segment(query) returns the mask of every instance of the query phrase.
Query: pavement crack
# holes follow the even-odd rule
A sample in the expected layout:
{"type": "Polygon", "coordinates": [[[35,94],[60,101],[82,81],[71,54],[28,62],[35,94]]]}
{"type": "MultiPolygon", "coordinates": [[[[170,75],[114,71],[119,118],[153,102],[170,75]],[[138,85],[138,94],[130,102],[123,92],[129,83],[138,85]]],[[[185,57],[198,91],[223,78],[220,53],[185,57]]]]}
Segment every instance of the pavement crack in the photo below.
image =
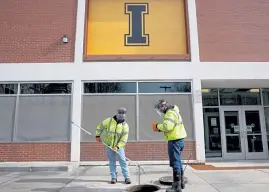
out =
{"type": "Polygon", "coordinates": [[[199,175],[195,173],[194,174],[196,175],[204,181],[213,188],[217,191],[220,192],[220,191],[207,181],[199,175]]]}
{"type": "Polygon", "coordinates": [[[12,180],[19,178],[21,176],[19,173],[18,175],[13,177],[11,175],[10,179],[9,179],[5,181],[0,183],[0,186],[4,185],[12,180]]]}
{"type": "Polygon", "coordinates": [[[58,188],[57,192],[61,192],[61,190],[65,188],[76,179],[81,176],[83,175],[81,174],[85,175],[85,173],[89,170],[93,168],[91,167],[87,168],[85,167],[81,167],[79,168],[75,171],[77,174],[77,175],[73,177],[75,178],[70,179],[66,184],[59,189],[58,188]]]}
{"type": "Polygon", "coordinates": [[[59,192],[63,189],[67,187],[66,186],[73,182],[77,177],[78,177],[80,176],[76,176],[73,178],[69,180],[71,181],[69,181],[63,186],[58,190],[56,191],[59,192]]]}

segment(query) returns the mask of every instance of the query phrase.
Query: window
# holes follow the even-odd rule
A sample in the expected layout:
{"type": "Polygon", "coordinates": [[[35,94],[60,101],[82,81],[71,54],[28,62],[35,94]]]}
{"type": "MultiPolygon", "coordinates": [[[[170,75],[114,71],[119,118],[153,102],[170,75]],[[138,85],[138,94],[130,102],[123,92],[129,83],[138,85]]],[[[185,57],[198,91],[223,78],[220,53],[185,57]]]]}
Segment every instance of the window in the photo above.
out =
{"type": "Polygon", "coordinates": [[[217,106],[219,105],[218,100],[218,89],[202,89],[202,94],[203,106],[217,106]]]}
{"type": "Polygon", "coordinates": [[[18,84],[0,84],[0,95],[13,94],[17,94],[18,90],[18,84]]]}
{"type": "Polygon", "coordinates": [[[222,151],[221,134],[220,125],[219,108],[205,108],[203,109],[204,129],[205,149],[206,156],[207,158],[220,157],[222,156],[222,151]]]}
{"type": "Polygon", "coordinates": [[[183,120],[185,128],[187,133],[187,138],[185,139],[191,140],[195,140],[194,136],[193,115],[192,100],[192,96],[189,94],[173,95],[169,94],[165,95],[161,94],[156,94],[154,95],[140,95],[139,98],[139,118],[137,118],[138,122],[138,127],[139,141],[163,141],[163,134],[153,132],[152,129],[150,129],[152,122],[156,121],[160,121],[161,119],[157,112],[154,111],[154,106],[159,99],[163,99],[172,105],[176,105],[178,106],[180,110],[180,114],[183,120]]]}
{"type": "Polygon", "coordinates": [[[246,88],[248,89],[229,88],[227,89],[219,89],[220,99],[220,104],[223,105],[261,105],[260,90],[258,89],[246,88]]]}
{"type": "Polygon", "coordinates": [[[96,82],[92,83],[84,83],[84,93],[136,93],[136,83],[134,82],[96,82]]]}
{"type": "Polygon", "coordinates": [[[71,83],[34,83],[28,84],[30,83],[25,83],[20,85],[20,93],[23,94],[70,94],[71,92],[71,83]]]}
{"type": "Polygon", "coordinates": [[[191,83],[189,82],[142,82],[138,84],[138,87],[139,93],[191,93],[191,83]]]}

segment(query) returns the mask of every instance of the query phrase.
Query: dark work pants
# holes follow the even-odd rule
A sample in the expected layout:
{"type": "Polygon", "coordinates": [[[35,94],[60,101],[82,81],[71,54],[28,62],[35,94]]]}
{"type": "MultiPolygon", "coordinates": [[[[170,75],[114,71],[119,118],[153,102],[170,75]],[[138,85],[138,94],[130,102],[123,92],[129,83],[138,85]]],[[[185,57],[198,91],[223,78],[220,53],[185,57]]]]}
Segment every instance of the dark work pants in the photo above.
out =
{"type": "Polygon", "coordinates": [[[184,148],[184,139],[178,139],[180,140],[168,141],[168,152],[170,164],[170,167],[172,167],[174,172],[180,173],[183,172],[183,168],[181,160],[181,154],[184,148]]]}

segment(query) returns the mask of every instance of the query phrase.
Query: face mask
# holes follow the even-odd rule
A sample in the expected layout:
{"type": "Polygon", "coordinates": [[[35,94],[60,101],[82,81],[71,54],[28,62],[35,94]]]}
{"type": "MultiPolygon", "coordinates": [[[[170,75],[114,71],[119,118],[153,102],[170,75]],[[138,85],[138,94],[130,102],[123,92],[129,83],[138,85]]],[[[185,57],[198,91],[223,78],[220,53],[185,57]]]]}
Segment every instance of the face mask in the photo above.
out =
{"type": "Polygon", "coordinates": [[[161,118],[162,116],[161,110],[160,112],[159,110],[155,108],[155,110],[158,114],[161,118]]]}
{"type": "Polygon", "coordinates": [[[125,121],[126,117],[126,114],[118,114],[120,113],[116,114],[116,116],[117,120],[121,121],[125,121]]]}

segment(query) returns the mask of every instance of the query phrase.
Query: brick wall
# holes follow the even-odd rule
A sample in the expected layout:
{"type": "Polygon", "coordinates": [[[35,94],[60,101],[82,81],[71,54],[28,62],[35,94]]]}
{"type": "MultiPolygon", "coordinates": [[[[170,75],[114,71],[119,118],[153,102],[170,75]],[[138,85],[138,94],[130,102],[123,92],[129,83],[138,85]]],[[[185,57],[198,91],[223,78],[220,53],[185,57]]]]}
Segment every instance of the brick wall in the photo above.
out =
{"type": "MultiPolygon", "coordinates": [[[[70,161],[70,143],[0,143],[0,162],[19,162],[42,161],[70,161]]],[[[126,156],[132,160],[148,161],[153,160],[168,160],[167,149],[167,144],[163,142],[143,142],[139,143],[128,143],[126,150],[126,156]]],[[[98,143],[83,142],[81,145],[81,161],[107,161],[107,157],[103,145],[98,143]]],[[[185,141],[185,148],[183,154],[183,159],[188,159],[191,152],[193,154],[191,158],[194,161],[196,157],[195,149],[195,141],[185,141]]]]}
{"type": "Polygon", "coordinates": [[[11,143],[3,144],[5,143],[0,143],[0,161],[3,162],[17,162],[38,161],[70,161],[70,143],[31,143],[27,144],[19,143],[15,143],[9,144],[11,143]]]}
{"type": "Polygon", "coordinates": [[[74,59],[74,46],[75,38],[76,18],[77,0],[22,0],[24,1],[16,0],[1,0],[0,13],[0,32],[1,36],[0,41],[0,63],[25,62],[72,62],[74,59]],[[68,36],[70,41],[68,44],[63,44],[61,38],[65,34],[68,36]]]}
{"type": "Polygon", "coordinates": [[[199,39],[200,57],[201,61],[222,61],[226,62],[233,61],[237,62],[242,61],[254,62],[255,61],[269,61],[269,31],[268,24],[269,0],[196,0],[197,8],[198,29],[199,39]]]}
{"type": "MultiPolygon", "coordinates": [[[[129,143],[126,147],[126,156],[132,160],[136,161],[137,160],[141,161],[168,160],[167,145],[167,143],[163,142],[140,142],[135,143],[129,143]]],[[[82,143],[81,144],[81,161],[107,161],[107,157],[104,148],[105,147],[101,144],[95,143],[84,142],[82,143]]],[[[196,158],[195,149],[195,141],[186,141],[185,144],[185,148],[183,154],[183,159],[188,159],[191,152],[193,154],[191,158],[193,160],[197,159],[196,158]]]]}

